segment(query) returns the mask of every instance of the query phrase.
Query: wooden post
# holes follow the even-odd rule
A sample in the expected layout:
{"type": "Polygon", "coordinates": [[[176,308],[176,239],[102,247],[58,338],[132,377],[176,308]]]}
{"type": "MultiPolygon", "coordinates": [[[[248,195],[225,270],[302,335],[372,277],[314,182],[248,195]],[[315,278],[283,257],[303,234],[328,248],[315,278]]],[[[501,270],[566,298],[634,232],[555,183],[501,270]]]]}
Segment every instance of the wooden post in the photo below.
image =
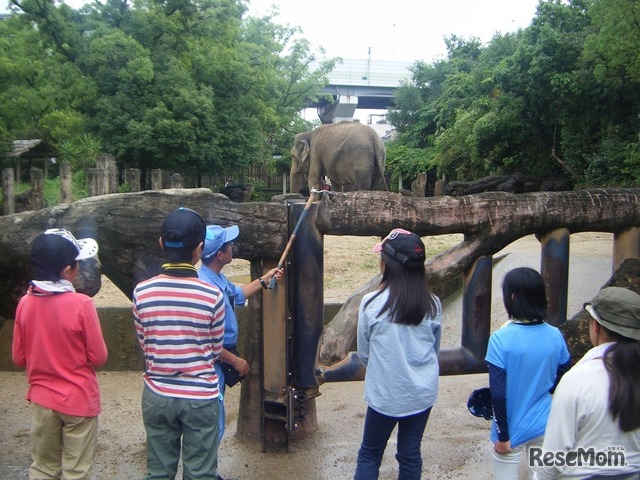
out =
{"type": "MultiPolygon", "coordinates": [[[[276,399],[282,395],[282,386],[286,384],[286,371],[283,378],[275,377],[267,372],[273,369],[267,365],[274,362],[278,364],[286,359],[286,334],[285,289],[279,287],[273,290],[264,291],[251,297],[248,303],[249,311],[246,334],[247,344],[240,347],[250,365],[250,373],[242,382],[236,436],[241,442],[258,451],[266,451],[265,440],[265,429],[270,430],[269,426],[265,424],[265,408],[269,407],[265,398],[272,389],[279,393],[276,399]],[[269,356],[263,352],[265,344],[269,344],[269,356]]],[[[251,261],[251,277],[254,278],[263,274],[277,265],[273,261],[264,263],[251,261]]],[[[281,443],[286,446],[286,432],[282,431],[281,443]]]]}
{"type": "Polygon", "coordinates": [[[104,177],[101,194],[115,193],[118,189],[118,172],[115,157],[108,154],[103,154],[96,160],[96,167],[104,171],[104,177]]]}
{"type": "MultiPolygon", "coordinates": [[[[289,440],[309,436],[318,430],[315,397],[319,394],[316,376],[316,355],[323,325],[323,263],[322,259],[323,245],[322,236],[313,226],[313,219],[309,215],[299,232],[297,241],[292,244],[291,254],[292,262],[287,265],[286,285],[278,284],[272,289],[262,291],[262,302],[259,316],[251,316],[248,335],[250,344],[247,350],[247,359],[251,366],[251,374],[243,381],[237,432],[237,437],[253,448],[265,451],[287,450],[289,440]],[[293,298],[287,302],[287,294],[293,298]]],[[[289,221],[290,226],[296,225],[303,212],[304,203],[290,204],[289,221]]],[[[276,265],[265,261],[261,267],[256,261],[251,263],[252,279],[276,265]]]]}
{"type": "Polygon", "coordinates": [[[21,183],[21,159],[20,157],[16,157],[15,162],[15,180],[17,183],[21,183]]]}
{"type": "Polygon", "coordinates": [[[151,172],[151,190],[162,190],[163,188],[163,171],[160,169],[153,169],[151,172]]]}
{"type": "Polygon", "coordinates": [[[93,197],[98,195],[98,168],[87,168],[87,181],[86,179],[87,186],[87,193],[88,197],[93,197]]]}
{"type": "Polygon", "coordinates": [[[434,192],[434,196],[440,196],[444,195],[445,183],[443,180],[437,180],[435,183],[434,192]]]}
{"type": "Polygon", "coordinates": [[[15,183],[14,176],[14,172],[13,168],[9,167],[2,170],[2,180],[3,202],[3,215],[9,215],[15,213],[14,185],[15,183]]]}
{"type": "Polygon", "coordinates": [[[97,189],[98,195],[104,195],[109,193],[110,175],[108,169],[102,168],[96,168],[97,176],[97,189]]]}
{"type": "Polygon", "coordinates": [[[129,185],[129,192],[137,192],[141,191],[141,173],[139,169],[135,168],[129,168],[126,172],[126,180],[129,185]]]}
{"type": "Polygon", "coordinates": [[[182,176],[178,173],[174,173],[171,177],[171,188],[184,188],[184,182],[182,176]]]}
{"type": "Polygon", "coordinates": [[[30,169],[31,189],[31,210],[39,210],[44,207],[43,188],[43,171],[38,168],[33,167],[30,169]]]}
{"type": "Polygon", "coordinates": [[[67,161],[63,161],[60,166],[60,204],[68,204],[72,203],[72,181],[71,164],[67,161]]]}

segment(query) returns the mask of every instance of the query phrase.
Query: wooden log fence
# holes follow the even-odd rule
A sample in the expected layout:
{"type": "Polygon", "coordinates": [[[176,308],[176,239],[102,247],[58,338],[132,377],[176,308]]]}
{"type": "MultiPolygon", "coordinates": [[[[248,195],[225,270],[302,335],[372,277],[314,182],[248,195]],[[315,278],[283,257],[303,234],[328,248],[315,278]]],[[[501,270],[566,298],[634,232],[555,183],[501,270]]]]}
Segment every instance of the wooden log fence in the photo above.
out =
{"type": "MultiPolygon", "coordinates": [[[[640,188],[513,194],[496,192],[455,198],[447,197],[416,198],[385,192],[355,192],[343,194],[324,194],[312,207],[307,232],[321,253],[321,235],[385,236],[392,228],[404,227],[423,236],[464,233],[464,240],[447,251],[428,260],[425,267],[432,283],[445,280],[455,275],[464,275],[465,301],[461,346],[442,349],[440,359],[444,374],[474,373],[483,368],[482,355],[488,336],[487,286],[491,283],[491,256],[519,238],[532,234],[539,235],[548,260],[543,265],[543,275],[560,301],[554,303],[555,323],[564,316],[559,282],[565,282],[564,275],[548,275],[545,271],[562,272],[566,267],[566,242],[571,233],[593,231],[614,233],[614,264],[637,255],[640,249],[640,188]]],[[[162,260],[157,242],[160,224],[167,213],[179,206],[192,208],[202,213],[207,223],[240,225],[241,234],[234,243],[236,256],[250,261],[252,278],[256,278],[276,264],[289,236],[289,209],[294,206],[271,202],[233,203],[225,196],[202,189],[175,189],[100,196],[38,211],[0,217],[0,272],[5,280],[0,286],[0,316],[9,316],[28,277],[26,271],[30,240],[43,229],[58,226],[89,234],[98,241],[103,272],[128,296],[137,282],[156,273],[162,260]]],[[[323,331],[317,345],[306,344],[298,348],[299,352],[318,352],[317,363],[320,370],[289,373],[287,361],[274,365],[274,358],[296,358],[283,353],[292,335],[307,335],[308,327],[296,332],[289,329],[288,303],[321,298],[321,261],[310,262],[313,256],[302,251],[286,269],[288,275],[297,270],[296,284],[304,299],[286,299],[290,285],[252,297],[249,301],[250,316],[246,330],[249,336],[245,351],[252,371],[242,385],[237,435],[254,448],[264,450],[280,446],[295,432],[312,433],[317,427],[315,416],[315,398],[319,393],[319,385],[331,374],[340,372],[340,363],[354,358],[348,350],[356,330],[353,315],[359,292],[354,293],[346,303],[349,315],[338,314],[323,331]],[[300,378],[307,373],[307,382],[299,385],[289,378],[300,378]],[[302,410],[306,418],[301,430],[297,430],[302,410]],[[274,382],[274,372],[286,380],[274,382]],[[318,386],[313,386],[313,375],[317,375],[318,386]]]]}

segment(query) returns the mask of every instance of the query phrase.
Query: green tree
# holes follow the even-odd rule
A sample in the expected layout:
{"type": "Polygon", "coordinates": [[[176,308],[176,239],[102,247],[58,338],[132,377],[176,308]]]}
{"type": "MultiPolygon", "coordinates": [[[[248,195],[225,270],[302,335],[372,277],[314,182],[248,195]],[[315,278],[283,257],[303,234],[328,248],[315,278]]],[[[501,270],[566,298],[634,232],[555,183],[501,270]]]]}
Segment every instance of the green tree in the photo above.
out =
{"type": "Polygon", "coordinates": [[[40,138],[46,140],[72,136],[72,131],[83,130],[84,122],[82,117],[76,110],[78,104],[90,89],[90,84],[84,79],[78,69],[54,51],[47,50],[42,40],[41,32],[33,27],[25,16],[17,15],[0,22],[0,102],[3,106],[0,110],[0,123],[6,131],[8,136],[18,139],[40,138]]]}
{"type": "MultiPolygon", "coordinates": [[[[626,185],[637,184],[640,180],[640,88],[640,60],[638,54],[640,47],[640,0],[617,0],[605,1],[593,1],[589,10],[592,21],[592,26],[584,44],[582,69],[576,75],[583,107],[590,113],[584,115],[581,122],[571,124],[571,135],[567,134],[562,141],[582,153],[581,161],[585,166],[585,182],[592,184],[612,183],[626,185]],[[585,143],[589,148],[578,148],[585,143]]],[[[580,112],[578,110],[573,119],[574,123],[580,112]]]]}
{"type": "MultiPolygon", "coordinates": [[[[243,19],[246,9],[241,0],[176,0],[169,2],[111,0],[89,4],[78,11],[49,0],[11,0],[14,8],[21,11],[11,33],[26,36],[24,51],[40,62],[55,61],[48,76],[40,74],[44,86],[57,94],[41,95],[40,102],[56,100],[45,123],[38,117],[37,127],[50,135],[53,142],[75,142],[73,134],[94,133],[109,153],[114,153],[121,163],[142,168],[165,168],[186,172],[209,173],[235,170],[282,153],[289,147],[295,131],[303,126],[299,113],[306,102],[317,97],[335,60],[321,62],[313,69],[316,59],[307,40],[296,36],[300,31],[273,23],[273,17],[243,19]]],[[[11,108],[18,112],[24,104],[44,110],[33,98],[34,91],[22,85],[22,91],[13,91],[16,105],[11,108]]],[[[7,115],[0,124],[9,132],[18,133],[15,116],[7,115]]],[[[33,129],[33,114],[24,116],[19,128],[33,129]]],[[[6,90],[17,87],[15,78],[6,82],[6,90]]],[[[22,77],[30,73],[24,65],[17,69],[22,77]]]]}

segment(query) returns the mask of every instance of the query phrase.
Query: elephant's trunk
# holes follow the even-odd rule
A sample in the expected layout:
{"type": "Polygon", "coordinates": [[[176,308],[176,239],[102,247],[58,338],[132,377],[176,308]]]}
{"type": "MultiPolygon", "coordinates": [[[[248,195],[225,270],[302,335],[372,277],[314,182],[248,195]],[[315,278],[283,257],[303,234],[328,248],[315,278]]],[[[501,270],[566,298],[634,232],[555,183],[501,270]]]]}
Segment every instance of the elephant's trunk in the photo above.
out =
{"type": "Polygon", "coordinates": [[[302,175],[294,165],[292,164],[290,172],[290,193],[298,193],[301,188],[302,179],[301,181],[302,175]]]}

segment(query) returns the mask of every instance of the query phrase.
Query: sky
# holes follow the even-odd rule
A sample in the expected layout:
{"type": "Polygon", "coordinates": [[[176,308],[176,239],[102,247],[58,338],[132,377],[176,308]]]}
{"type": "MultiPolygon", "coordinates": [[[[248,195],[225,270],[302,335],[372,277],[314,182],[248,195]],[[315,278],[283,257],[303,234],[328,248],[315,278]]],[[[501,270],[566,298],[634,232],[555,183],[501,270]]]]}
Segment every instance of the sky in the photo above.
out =
{"type": "MultiPolygon", "coordinates": [[[[526,28],[535,16],[538,0],[392,0],[388,1],[354,0],[324,0],[320,2],[310,2],[302,0],[250,0],[247,15],[262,16],[271,11],[274,4],[278,7],[278,15],[273,21],[280,24],[301,28],[303,37],[310,41],[314,48],[323,47],[328,58],[337,57],[357,59],[390,60],[413,63],[419,59],[429,63],[446,58],[446,47],[444,38],[454,34],[464,39],[477,38],[484,44],[488,43],[496,33],[504,34],[526,28]]],[[[366,124],[370,115],[384,114],[385,110],[367,110],[357,109],[353,117],[366,124]]],[[[305,109],[302,116],[308,120],[318,120],[316,109],[305,109]]]]}
{"type": "MultiPolygon", "coordinates": [[[[304,0],[248,0],[249,15],[260,16],[270,11],[272,5],[277,5],[279,14],[275,21],[282,24],[301,27],[304,35],[315,47],[321,46],[326,49],[328,57],[367,59],[370,51],[371,59],[406,61],[424,60],[428,63],[445,57],[446,49],[443,37],[454,34],[466,39],[477,37],[484,43],[488,43],[496,32],[505,33],[528,27],[535,14],[538,0],[390,0],[386,1],[358,0],[323,0],[315,2],[304,0]]],[[[77,9],[83,4],[85,0],[64,0],[77,9]]],[[[0,0],[0,13],[7,11],[7,0],[0,0]]]]}
{"type": "MultiPolygon", "coordinates": [[[[412,63],[420,59],[428,63],[447,57],[444,38],[454,34],[464,39],[477,38],[486,45],[497,32],[504,34],[528,27],[535,15],[538,0],[391,0],[387,1],[357,0],[325,0],[314,2],[303,0],[248,0],[248,15],[261,16],[271,12],[273,4],[277,6],[279,12],[274,22],[301,28],[303,37],[310,41],[314,48],[324,47],[327,57],[339,57],[349,59],[393,60],[412,63]]],[[[83,4],[85,0],[64,0],[77,9],[83,4]]],[[[367,114],[380,112],[356,111],[356,118],[363,119],[367,114]]],[[[3,9],[6,0],[0,0],[0,13],[3,9]]]]}
{"type": "Polygon", "coordinates": [[[413,62],[421,59],[429,63],[446,57],[444,37],[454,34],[465,39],[478,38],[484,43],[488,43],[496,32],[505,33],[514,32],[529,25],[535,14],[538,0],[392,0],[388,1],[354,0],[323,0],[319,2],[310,2],[302,0],[249,0],[249,15],[260,16],[267,13],[273,4],[278,6],[279,14],[274,21],[281,24],[301,27],[304,35],[315,47],[321,46],[325,48],[329,57],[365,59],[369,57],[376,60],[391,60],[413,62]]]}

